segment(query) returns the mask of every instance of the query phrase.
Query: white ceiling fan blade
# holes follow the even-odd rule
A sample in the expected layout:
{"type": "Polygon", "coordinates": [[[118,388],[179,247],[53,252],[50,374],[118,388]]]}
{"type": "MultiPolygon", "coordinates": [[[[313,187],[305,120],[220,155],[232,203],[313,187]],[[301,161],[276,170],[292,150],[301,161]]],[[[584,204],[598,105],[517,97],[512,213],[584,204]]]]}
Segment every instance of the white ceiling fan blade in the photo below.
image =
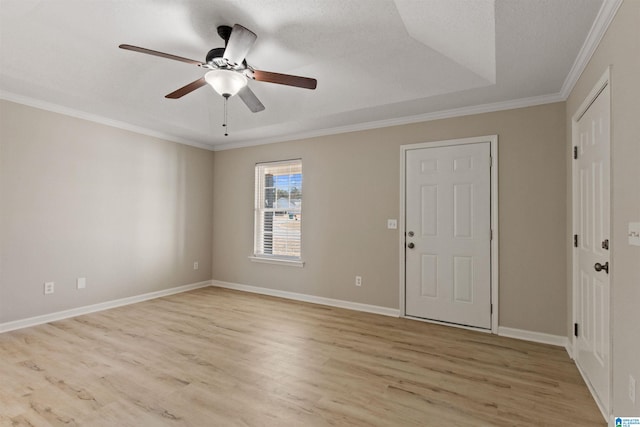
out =
{"type": "Polygon", "coordinates": [[[242,26],[236,23],[233,28],[223,56],[225,60],[227,60],[231,66],[241,65],[245,58],[248,52],[255,42],[257,38],[256,34],[242,26]]]}
{"type": "Polygon", "coordinates": [[[250,110],[255,113],[261,111],[265,109],[265,107],[250,88],[247,86],[243,87],[238,93],[238,95],[250,110]]]}

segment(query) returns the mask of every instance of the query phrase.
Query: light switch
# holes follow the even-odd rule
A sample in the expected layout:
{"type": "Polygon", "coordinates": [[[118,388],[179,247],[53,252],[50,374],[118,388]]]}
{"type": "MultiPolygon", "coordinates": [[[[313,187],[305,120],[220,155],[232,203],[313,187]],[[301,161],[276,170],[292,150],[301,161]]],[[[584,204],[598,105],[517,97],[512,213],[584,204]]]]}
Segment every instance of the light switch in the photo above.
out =
{"type": "Polygon", "coordinates": [[[628,241],[629,245],[631,245],[640,246],[640,222],[630,222],[628,226],[628,241]]]}
{"type": "Polygon", "coordinates": [[[388,219],[387,222],[387,228],[390,229],[397,229],[397,219],[388,219]]]}

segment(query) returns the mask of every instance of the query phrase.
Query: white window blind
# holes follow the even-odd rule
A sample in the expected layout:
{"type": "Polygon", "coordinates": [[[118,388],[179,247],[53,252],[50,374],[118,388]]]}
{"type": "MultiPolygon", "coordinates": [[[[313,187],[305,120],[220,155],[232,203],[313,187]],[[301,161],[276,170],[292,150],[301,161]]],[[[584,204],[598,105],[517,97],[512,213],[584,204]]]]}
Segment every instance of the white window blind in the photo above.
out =
{"type": "Polygon", "coordinates": [[[301,260],[302,193],[302,161],[299,159],[287,161],[257,164],[255,170],[255,227],[254,256],[268,258],[292,260],[301,260]]]}

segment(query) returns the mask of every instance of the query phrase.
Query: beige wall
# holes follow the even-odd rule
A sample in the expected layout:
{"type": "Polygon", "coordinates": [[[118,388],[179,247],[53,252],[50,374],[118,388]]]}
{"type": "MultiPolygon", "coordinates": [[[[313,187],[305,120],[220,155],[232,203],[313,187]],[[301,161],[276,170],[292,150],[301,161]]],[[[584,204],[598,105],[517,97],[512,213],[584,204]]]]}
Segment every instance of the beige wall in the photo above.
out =
{"type": "MultiPolygon", "coordinates": [[[[613,414],[617,416],[640,416],[640,302],[640,247],[628,245],[627,228],[629,222],[640,222],[640,0],[625,0],[592,58],[569,97],[566,110],[567,132],[567,144],[571,145],[571,121],[574,114],[609,65],[611,65],[611,140],[612,206],[611,263],[613,366],[613,414]],[[634,376],[637,382],[636,405],[627,398],[629,374],[634,376]]],[[[568,279],[568,324],[572,325],[571,300],[571,281],[568,279]]],[[[571,193],[567,199],[568,211],[571,212],[571,193]]],[[[570,167],[568,167],[567,182],[571,182],[570,167]]],[[[571,260],[569,257],[569,273],[571,260]]]]}
{"type": "Polygon", "coordinates": [[[214,153],[62,115],[0,100],[0,323],[203,281],[211,279],[211,244],[213,177],[212,169],[214,153]],[[43,296],[44,281],[55,281],[55,294],[43,296]],[[87,277],[87,289],[76,290],[76,277],[87,277]],[[198,260],[200,269],[193,271],[192,262],[198,260]]]}
{"type": "Polygon", "coordinates": [[[234,283],[257,286],[392,308],[399,307],[399,255],[397,230],[386,230],[386,219],[399,216],[399,146],[405,144],[495,134],[499,134],[500,302],[500,326],[566,336],[566,222],[565,215],[566,187],[565,104],[557,103],[547,105],[275,144],[216,152],[214,170],[215,204],[214,208],[213,279],[234,283]],[[254,163],[295,158],[303,158],[304,188],[303,255],[306,265],[302,268],[252,263],[247,257],[252,253],[253,243],[254,163]],[[354,275],[363,276],[363,287],[354,287],[354,275]]]}
{"type": "Polygon", "coordinates": [[[572,322],[570,267],[571,173],[569,153],[572,115],[604,71],[611,64],[612,112],[612,237],[613,413],[620,415],[640,414],[640,403],[632,404],[626,393],[630,373],[640,382],[640,332],[637,316],[640,305],[640,248],[627,245],[627,222],[640,221],[640,81],[640,0],[626,0],[566,103],[562,103],[372,130],[214,153],[0,100],[0,323],[212,279],[396,308],[398,304],[398,233],[386,228],[386,219],[399,217],[399,145],[490,134],[499,134],[500,178],[500,326],[561,335],[569,334],[572,322]],[[302,157],[304,182],[303,269],[254,263],[247,260],[253,249],[253,167],[256,162],[302,157]],[[44,296],[42,286],[44,281],[56,281],[56,294],[44,296]],[[87,289],[75,290],[76,277],[87,277],[87,289]],[[354,287],[354,275],[363,275],[363,287],[354,287]],[[201,269],[193,271],[192,262],[198,261],[201,269]]]}

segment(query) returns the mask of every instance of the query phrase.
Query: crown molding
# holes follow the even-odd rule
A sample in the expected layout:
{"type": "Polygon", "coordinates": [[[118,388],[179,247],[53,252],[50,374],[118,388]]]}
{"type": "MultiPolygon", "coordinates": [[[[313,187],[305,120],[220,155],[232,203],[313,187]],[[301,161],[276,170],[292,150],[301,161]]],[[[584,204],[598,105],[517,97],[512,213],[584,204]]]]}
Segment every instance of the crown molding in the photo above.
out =
{"type": "Polygon", "coordinates": [[[215,145],[208,145],[180,138],[174,136],[92,114],[4,91],[0,91],[0,98],[9,101],[109,126],[153,137],[169,141],[204,149],[211,151],[219,151],[291,141],[361,131],[383,128],[450,118],[522,108],[564,101],[567,99],[558,93],[464,107],[398,118],[381,120],[336,127],[332,127],[305,132],[296,133],[285,136],[280,136],[215,145]]]}
{"type": "Polygon", "coordinates": [[[217,145],[207,145],[184,139],[121,122],[31,98],[3,91],[0,91],[0,98],[13,102],[98,123],[141,134],[212,151],[218,151],[312,138],[389,127],[478,114],[508,110],[565,101],[567,99],[559,93],[465,107],[391,119],[387,119],[337,127],[333,127],[281,136],[217,145]]]}
{"type": "Polygon", "coordinates": [[[55,113],[61,114],[72,117],[116,128],[168,141],[212,151],[213,146],[178,137],[120,121],[110,119],[97,115],[66,107],[52,103],[21,95],[6,91],[0,90],[0,99],[55,113]]]}
{"type": "Polygon", "coordinates": [[[275,137],[218,145],[213,147],[213,151],[220,151],[268,144],[272,143],[306,139],[352,132],[368,130],[430,121],[500,111],[534,106],[565,101],[560,93],[552,94],[471,106],[439,111],[417,115],[368,122],[338,127],[333,127],[288,135],[281,137],[275,137]]]}
{"type": "Polygon", "coordinates": [[[506,101],[459,108],[393,119],[375,121],[339,127],[335,127],[294,134],[283,137],[274,137],[241,142],[218,145],[212,148],[217,151],[239,148],[318,137],[351,132],[436,120],[527,107],[550,103],[566,101],[603,37],[612,21],[623,0],[604,0],[596,18],[561,88],[558,93],[506,101]]]}
{"type": "Polygon", "coordinates": [[[527,107],[551,103],[566,101],[607,30],[623,0],[604,0],[584,43],[565,80],[560,91],[556,93],[538,96],[458,108],[398,118],[373,121],[351,125],[331,127],[286,135],[215,145],[209,145],[103,117],[4,91],[0,91],[0,98],[21,104],[78,118],[156,138],[187,145],[212,151],[218,151],[312,138],[416,123],[527,107]]]}
{"type": "Polygon", "coordinates": [[[574,63],[566,78],[560,91],[563,100],[567,99],[602,39],[613,19],[623,0],[604,0],[604,1],[574,63]]]}

